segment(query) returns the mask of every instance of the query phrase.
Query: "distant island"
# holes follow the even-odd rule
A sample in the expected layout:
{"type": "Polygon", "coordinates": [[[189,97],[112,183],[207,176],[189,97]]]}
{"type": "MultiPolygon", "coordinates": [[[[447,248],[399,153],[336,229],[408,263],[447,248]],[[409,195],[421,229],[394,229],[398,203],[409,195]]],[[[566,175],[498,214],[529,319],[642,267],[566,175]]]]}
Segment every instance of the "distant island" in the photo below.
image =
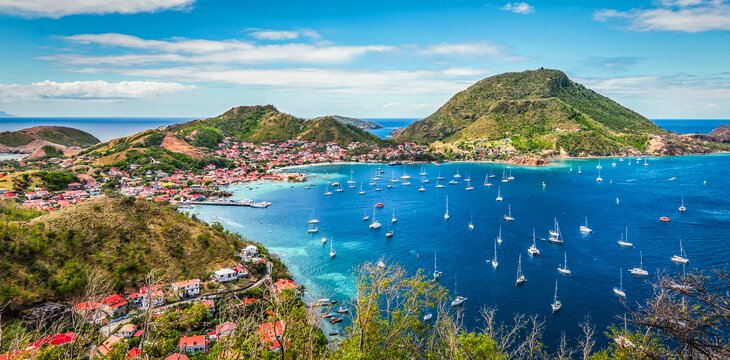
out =
{"type": "Polygon", "coordinates": [[[4,111],[0,111],[0,118],[12,118],[17,117],[13,115],[5,112],[4,111]]]}
{"type": "Polygon", "coordinates": [[[340,116],[338,115],[329,115],[327,116],[319,117],[311,120],[315,120],[326,117],[330,117],[343,124],[348,125],[354,126],[364,130],[371,130],[380,129],[384,127],[376,123],[356,118],[340,116]]]}
{"type": "Polygon", "coordinates": [[[29,157],[38,157],[47,156],[54,157],[66,155],[71,155],[77,153],[79,149],[97,144],[101,141],[87,132],[73,128],[60,126],[37,126],[16,131],[8,131],[0,132],[0,153],[13,153],[30,154],[29,157]]]}

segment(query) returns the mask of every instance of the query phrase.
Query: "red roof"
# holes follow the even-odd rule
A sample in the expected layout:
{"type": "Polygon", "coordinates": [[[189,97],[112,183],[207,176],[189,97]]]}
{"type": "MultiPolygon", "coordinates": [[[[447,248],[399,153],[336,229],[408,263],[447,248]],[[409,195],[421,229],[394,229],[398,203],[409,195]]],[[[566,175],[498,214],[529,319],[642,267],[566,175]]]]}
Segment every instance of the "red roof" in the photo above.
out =
{"type": "Polygon", "coordinates": [[[298,286],[293,280],[279,279],[274,283],[274,286],[277,292],[280,292],[286,289],[296,289],[298,286]]]}
{"type": "Polygon", "coordinates": [[[207,344],[206,337],[205,335],[196,335],[194,336],[189,336],[183,337],[179,339],[179,347],[182,348],[192,346],[206,345],[207,344]]]}
{"type": "Polygon", "coordinates": [[[269,350],[273,350],[278,348],[280,344],[277,338],[277,335],[281,335],[284,330],[284,324],[280,321],[273,323],[263,323],[259,325],[259,333],[265,343],[270,344],[269,350]]]}
{"type": "Polygon", "coordinates": [[[164,359],[166,360],[188,360],[188,357],[184,354],[176,354],[178,353],[170,355],[169,356],[164,359]]]}
{"type": "Polygon", "coordinates": [[[131,336],[135,337],[139,337],[143,334],[144,330],[138,330],[131,336]]]}
{"type": "Polygon", "coordinates": [[[54,335],[50,335],[40,339],[28,345],[28,347],[39,347],[45,345],[51,345],[55,346],[64,345],[73,342],[77,337],[76,333],[70,332],[60,333],[54,335]]]}
{"type": "Polygon", "coordinates": [[[126,359],[133,359],[138,357],[141,355],[141,351],[139,348],[135,347],[134,347],[128,351],[126,355],[126,359]]]}
{"type": "Polygon", "coordinates": [[[127,305],[127,301],[122,297],[117,294],[113,294],[109,296],[108,296],[102,300],[102,303],[114,309],[127,305]]]}

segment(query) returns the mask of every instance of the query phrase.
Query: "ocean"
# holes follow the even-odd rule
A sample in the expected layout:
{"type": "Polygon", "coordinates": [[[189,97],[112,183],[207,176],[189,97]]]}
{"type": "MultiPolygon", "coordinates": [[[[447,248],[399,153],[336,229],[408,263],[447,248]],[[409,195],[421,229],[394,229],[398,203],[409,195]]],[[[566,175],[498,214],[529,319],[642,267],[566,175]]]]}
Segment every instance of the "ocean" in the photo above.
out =
{"type": "Polygon", "coordinates": [[[472,329],[479,328],[479,309],[484,306],[497,307],[500,321],[508,322],[514,313],[537,314],[545,318],[545,344],[555,347],[563,330],[571,340],[579,336],[578,324],[587,314],[597,327],[598,343],[607,343],[602,331],[625,311],[625,306],[632,308],[652,294],[651,282],[660,274],[678,274],[684,270],[669,259],[679,252],[680,238],[690,262],[685,271],[728,268],[727,254],[730,250],[730,179],[723,174],[730,165],[730,155],[648,158],[648,167],[626,160],[612,167],[610,158],[601,160],[603,183],[596,182],[598,159],[563,161],[547,167],[523,167],[484,163],[452,163],[424,166],[430,180],[424,192],[418,192],[420,165],[390,167],[376,164],[314,166],[297,169],[309,174],[313,188],[305,190],[305,184],[265,183],[230,186],[235,198],[272,201],[273,205],[266,209],[198,206],[192,211],[208,222],[217,221],[230,230],[260,242],[285,261],[298,282],[305,285],[311,298],[327,297],[347,302],[354,296],[353,270],[361,263],[385,258],[386,262],[400,264],[411,274],[421,270],[430,277],[437,253],[441,282],[454,296],[456,288],[465,298],[465,325],[472,329]],[[338,181],[345,185],[352,171],[358,187],[330,196],[322,195],[327,182],[338,181]],[[546,240],[556,218],[566,242],[561,247],[546,240]],[[413,177],[413,185],[384,188],[391,176],[398,177],[405,172],[413,177]],[[435,189],[435,176],[440,173],[448,182],[457,171],[463,176],[459,184],[435,189]],[[500,225],[504,242],[497,247],[499,266],[495,271],[489,264],[500,225]],[[550,308],[556,279],[564,309],[553,315],[550,308]],[[380,193],[367,184],[379,166],[385,170],[380,193]],[[627,298],[625,305],[614,296],[612,288],[618,286],[621,271],[627,298]],[[514,287],[519,254],[527,283],[520,287],[514,287]],[[535,228],[540,257],[532,258],[526,254],[535,228]],[[626,270],[639,265],[643,254],[643,265],[651,276],[635,277],[626,270]],[[378,230],[370,230],[362,215],[376,216],[384,226],[378,230]],[[308,234],[308,220],[313,212],[320,221],[318,234],[308,234]],[[328,258],[329,245],[320,242],[322,236],[332,237],[338,255],[333,259],[328,258]],[[566,255],[573,276],[563,276],[556,271],[566,255]],[[626,229],[634,248],[622,248],[616,243],[626,229]],[[394,209],[398,222],[392,225],[395,235],[392,239],[384,238],[394,209]],[[483,186],[484,177],[492,171],[497,177],[493,188],[483,186]],[[587,218],[593,234],[581,235],[579,228],[587,218]],[[508,183],[499,183],[503,171],[512,173],[516,179],[508,183]],[[502,218],[510,205],[515,221],[506,223],[502,218]],[[475,190],[466,192],[464,178],[469,174],[475,190]],[[448,195],[450,220],[442,220],[448,195]],[[499,188],[505,200],[501,203],[494,201],[499,188]],[[682,197],[688,212],[679,213],[682,197]],[[358,195],[360,183],[364,183],[366,194],[358,195]],[[671,223],[659,222],[661,216],[671,217],[671,223]],[[473,213],[474,231],[467,227],[473,213]],[[373,212],[377,201],[386,206],[373,212]]]}

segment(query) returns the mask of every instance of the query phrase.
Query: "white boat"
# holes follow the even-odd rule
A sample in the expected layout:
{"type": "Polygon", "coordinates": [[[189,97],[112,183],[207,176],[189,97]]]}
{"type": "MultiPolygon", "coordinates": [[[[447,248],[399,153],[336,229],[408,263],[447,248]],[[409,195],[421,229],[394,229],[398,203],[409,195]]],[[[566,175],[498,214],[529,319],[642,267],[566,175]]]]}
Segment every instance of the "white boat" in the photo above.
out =
{"type": "Polygon", "coordinates": [[[619,205],[620,204],[620,200],[618,196],[616,198],[616,204],[619,205]]]}
{"type": "Polygon", "coordinates": [[[485,179],[483,185],[486,187],[492,187],[493,185],[494,184],[490,183],[489,179],[489,175],[485,175],[485,179]]]}
{"type": "Polygon", "coordinates": [[[502,177],[500,181],[503,183],[506,183],[510,181],[508,179],[505,171],[503,171],[502,177]]]}
{"type": "Polygon", "coordinates": [[[333,192],[329,190],[329,183],[327,183],[326,186],[324,194],[326,196],[330,196],[334,193],[333,192]]]}
{"type": "Polygon", "coordinates": [[[442,272],[437,270],[437,260],[436,253],[434,253],[434,264],[433,279],[437,281],[442,274],[442,272]]]}
{"type": "Polygon", "coordinates": [[[458,181],[457,181],[453,179],[449,181],[450,186],[451,185],[455,185],[458,184],[458,181]]]}
{"type": "Polygon", "coordinates": [[[373,208],[373,212],[372,221],[370,225],[369,224],[369,228],[373,230],[380,229],[382,226],[380,222],[376,219],[375,214],[375,208],[373,208]]]}
{"type": "Polygon", "coordinates": [[[554,296],[554,300],[552,304],[551,305],[552,312],[554,313],[558,311],[562,308],[562,304],[560,300],[558,299],[557,294],[557,279],[556,282],[554,296]]]}
{"type": "Polygon", "coordinates": [[[466,176],[464,180],[468,182],[471,181],[471,178],[468,172],[467,171],[466,176]]]}
{"type": "Polygon", "coordinates": [[[470,191],[475,189],[474,188],[470,183],[470,179],[466,179],[467,183],[467,185],[465,189],[466,191],[470,191]]]}
{"type": "Polygon", "coordinates": [[[572,173],[573,171],[573,164],[571,163],[570,165],[569,172],[572,173]]]}
{"type": "Polygon", "coordinates": [[[649,163],[648,165],[647,161],[645,157],[644,160],[643,166],[649,166],[649,163]]]}
{"type": "Polygon", "coordinates": [[[680,255],[675,255],[671,257],[671,261],[680,264],[687,264],[689,261],[684,250],[681,239],[680,240],[680,255]]]}
{"type": "Polygon", "coordinates": [[[503,197],[501,195],[501,186],[499,186],[498,189],[498,194],[496,198],[494,199],[498,202],[502,202],[503,201],[503,197]]]}
{"type": "Polygon", "coordinates": [[[407,181],[403,181],[402,184],[402,185],[406,186],[410,186],[412,184],[411,182],[406,180],[407,181]]]}
{"type": "Polygon", "coordinates": [[[450,217],[449,215],[448,204],[448,194],[446,197],[446,207],[445,212],[443,217],[445,221],[448,221],[450,217]]]}
{"type": "MultiPolygon", "coordinates": [[[[456,296],[452,302],[451,303],[451,307],[453,307],[461,305],[466,301],[468,300],[467,298],[459,295],[456,295],[456,296]]],[[[455,277],[455,289],[454,293],[457,294],[458,294],[456,276],[455,277]]]]}
{"type": "Polygon", "coordinates": [[[548,240],[550,242],[554,244],[563,245],[564,241],[561,235],[560,229],[559,226],[558,222],[555,218],[555,231],[551,233],[551,235],[548,240]],[[554,233],[555,235],[552,234],[554,233]]]}
{"type": "Polygon", "coordinates": [[[512,171],[510,168],[509,172],[509,176],[508,174],[507,180],[509,180],[510,181],[515,179],[516,178],[512,175],[512,171]]]}
{"type": "Polygon", "coordinates": [[[403,166],[403,174],[400,178],[403,180],[409,180],[411,178],[406,172],[406,168],[407,167],[403,166]]]}
{"type": "Polygon", "coordinates": [[[390,182],[392,183],[396,183],[400,181],[399,179],[395,178],[394,170],[393,169],[391,178],[390,182]]]}
{"type": "Polygon", "coordinates": [[[578,174],[581,175],[582,173],[580,165],[578,167],[578,174]]]}
{"type": "Polygon", "coordinates": [[[518,259],[518,266],[516,280],[515,286],[519,286],[523,284],[527,281],[526,278],[522,272],[521,267],[521,254],[519,254],[518,259]]]}
{"type": "Polygon", "coordinates": [[[625,247],[633,247],[633,243],[629,242],[628,239],[628,230],[626,226],[626,228],[625,239],[623,233],[619,241],[617,242],[620,246],[625,247]]]}
{"type": "Polygon", "coordinates": [[[603,180],[600,174],[600,170],[599,168],[597,179],[596,177],[596,182],[600,182],[599,183],[603,181],[603,180]]]}
{"type": "Polygon", "coordinates": [[[364,214],[362,218],[363,221],[367,221],[371,218],[370,217],[367,212],[367,207],[364,211],[364,214]]]}
{"type": "Polygon", "coordinates": [[[568,269],[567,264],[567,252],[565,252],[564,255],[564,263],[562,267],[560,266],[557,268],[560,273],[566,275],[571,275],[572,273],[572,271],[568,269]]]}
{"type": "Polygon", "coordinates": [[[547,185],[544,180],[543,182],[542,180],[541,187],[542,185],[542,189],[546,189],[547,185]]]}
{"type": "Polygon", "coordinates": [[[441,174],[441,173],[440,169],[439,172],[436,178],[436,180],[444,180],[444,178],[441,174]]]}
{"type": "Polygon", "coordinates": [[[598,164],[596,167],[598,170],[602,169],[601,161],[599,159],[598,164]]]}
{"type": "Polygon", "coordinates": [[[540,251],[539,250],[536,246],[536,241],[535,230],[533,227],[533,241],[532,245],[528,248],[528,254],[534,257],[536,257],[540,255],[540,251]]]}
{"type": "Polygon", "coordinates": [[[514,221],[515,219],[511,214],[511,205],[512,204],[508,205],[508,213],[502,216],[505,221],[514,221]]]}
{"type": "Polygon", "coordinates": [[[554,229],[549,230],[549,236],[552,237],[557,237],[559,234],[558,229],[558,225],[557,220],[558,219],[554,218],[554,229]]]}
{"type": "Polygon", "coordinates": [[[490,172],[488,176],[488,178],[494,178],[497,176],[493,174],[493,170],[494,169],[490,168],[490,172]]]}
{"type": "Polygon", "coordinates": [[[389,182],[386,186],[386,188],[392,188],[392,186],[389,182]]]}
{"type": "Polygon", "coordinates": [[[418,190],[420,192],[425,192],[426,190],[426,188],[422,185],[421,185],[418,190]]]}
{"type": "Polygon", "coordinates": [[[682,195],[681,204],[679,208],[678,207],[679,212],[683,213],[686,212],[686,207],[684,206],[683,197],[682,195]]]}
{"type": "Polygon", "coordinates": [[[585,218],[585,225],[581,225],[579,228],[580,232],[583,234],[588,234],[593,232],[591,228],[588,227],[587,218],[586,216],[585,218]]]}
{"type": "Polygon", "coordinates": [[[308,233],[317,233],[318,231],[317,226],[316,228],[315,224],[309,224],[308,233]]]}
{"type": "Polygon", "coordinates": [[[620,269],[620,284],[618,288],[616,287],[613,288],[613,290],[614,294],[620,297],[625,298],[626,296],[626,294],[623,289],[623,272],[621,267],[620,269]]]}
{"type": "Polygon", "coordinates": [[[433,315],[430,313],[425,315],[424,314],[423,321],[428,321],[432,319],[433,315]]]}
{"type": "Polygon", "coordinates": [[[323,235],[321,239],[321,243],[324,244],[327,242],[327,237],[323,235]]]}
{"type": "Polygon", "coordinates": [[[364,195],[365,193],[363,189],[363,186],[361,182],[360,192],[359,190],[359,195],[364,195]]]}
{"type": "Polygon", "coordinates": [[[492,268],[496,270],[498,266],[497,253],[497,242],[495,238],[494,247],[494,256],[492,260],[491,261],[492,268]]]}
{"type": "Polygon", "coordinates": [[[330,241],[330,249],[329,254],[330,258],[334,258],[336,255],[336,251],[333,246],[333,239],[331,236],[330,241]]]}
{"type": "Polygon", "coordinates": [[[421,183],[430,183],[430,180],[427,178],[422,178],[421,181],[421,183]]]}
{"type": "Polygon", "coordinates": [[[386,232],[385,237],[388,238],[392,238],[394,234],[394,231],[391,229],[390,229],[386,232]]]}
{"type": "Polygon", "coordinates": [[[353,186],[356,182],[353,178],[354,171],[352,169],[350,172],[350,179],[346,182],[349,184],[353,184],[353,186]]]}
{"type": "Polygon", "coordinates": [[[383,191],[381,190],[383,189],[378,186],[376,186],[375,191],[383,191]]]}
{"type": "Polygon", "coordinates": [[[632,268],[628,270],[631,274],[639,276],[648,276],[648,271],[646,271],[643,267],[643,254],[640,250],[640,266],[638,267],[632,268]]]}
{"type": "Polygon", "coordinates": [[[427,174],[425,170],[424,166],[422,166],[419,174],[421,176],[426,176],[427,174]]]}
{"type": "Polygon", "coordinates": [[[458,167],[457,168],[455,175],[452,176],[455,178],[461,178],[462,176],[460,175],[458,167]]]}
{"type": "Polygon", "coordinates": [[[344,192],[344,188],[340,187],[337,187],[335,190],[335,192],[344,192]]]}
{"type": "Polygon", "coordinates": [[[469,230],[474,230],[473,216],[473,212],[472,211],[470,221],[468,225],[469,230]]]}
{"type": "Polygon", "coordinates": [[[394,210],[393,208],[392,213],[391,223],[396,223],[398,220],[396,216],[395,215],[394,210]]]}
{"type": "Polygon", "coordinates": [[[501,244],[503,239],[502,238],[501,225],[499,225],[499,230],[498,237],[496,239],[497,243],[500,244],[501,244]]]}
{"type": "Polygon", "coordinates": [[[308,222],[310,224],[318,224],[320,222],[315,216],[315,209],[313,209],[308,222]]]}
{"type": "Polygon", "coordinates": [[[617,166],[615,158],[614,158],[612,163],[612,167],[616,167],[617,166]]]}
{"type": "Polygon", "coordinates": [[[441,185],[440,181],[441,180],[437,180],[435,187],[438,188],[443,188],[446,186],[442,184],[441,185]]]}

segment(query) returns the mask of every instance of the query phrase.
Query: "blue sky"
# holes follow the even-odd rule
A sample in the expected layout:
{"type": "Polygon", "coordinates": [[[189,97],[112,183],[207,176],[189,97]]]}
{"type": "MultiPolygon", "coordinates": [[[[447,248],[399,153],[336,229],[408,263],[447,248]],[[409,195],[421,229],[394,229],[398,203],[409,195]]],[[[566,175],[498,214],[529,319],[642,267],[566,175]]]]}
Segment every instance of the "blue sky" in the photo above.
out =
{"type": "Polygon", "coordinates": [[[238,105],[274,104],[281,110],[303,117],[333,114],[362,117],[423,117],[433,112],[451,96],[481,78],[504,72],[546,67],[564,70],[571,78],[652,118],[730,118],[730,0],[572,1],[341,1],[141,0],[0,0],[0,110],[22,116],[212,116],[238,105]]]}

